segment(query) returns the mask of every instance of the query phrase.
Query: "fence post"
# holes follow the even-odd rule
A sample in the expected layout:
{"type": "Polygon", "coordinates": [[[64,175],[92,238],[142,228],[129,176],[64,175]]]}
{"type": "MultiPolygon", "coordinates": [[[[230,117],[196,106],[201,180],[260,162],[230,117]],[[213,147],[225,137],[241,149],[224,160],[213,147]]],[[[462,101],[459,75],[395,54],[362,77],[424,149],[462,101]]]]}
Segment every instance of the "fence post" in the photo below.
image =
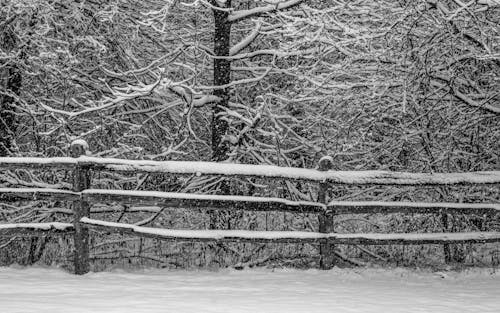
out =
{"type": "MultiPolygon", "coordinates": [[[[450,264],[452,261],[452,257],[450,244],[446,243],[444,244],[443,245],[443,250],[444,254],[445,264],[450,264]]],[[[448,232],[449,228],[448,214],[445,212],[441,212],[441,220],[442,224],[443,232],[448,232]]]]}
{"type": "MultiPolygon", "coordinates": [[[[331,269],[335,265],[334,252],[334,245],[327,240],[322,240],[320,243],[320,269],[331,269]]],[[[333,210],[328,210],[319,214],[319,233],[329,233],[334,231],[333,224],[333,210]]],[[[325,181],[319,183],[318,202],[326,204],[328,203],[328,183],[325,181]]],[[[327,171],[333,168],[333,161],[332,157],[328,156],[323,156],[319,161],[318,166],[318,170],[323,171],[327,171]]]]}
{"type": "MultiPolygon", "coordinates": [[[[82,217],[90,217],[90,208],[89,204],[81,199],[72,202],[73,220],[73,224],[75,229],[74,238],[74,247],[75,245],[74,260],[75,274],[80,275],[88,273],[90,269],[89,260],[89,236],[88,229],[79,222],[82,217]]],[[[91,179],[89,166],[86,166],[77,164],[73,172],[73,191],[78,192],[89,188],[91,179]]],[[[86,154],[88,150],[88,144],[83,140],[76,140],[72,142],[70,147],[71,157],[76,158],[86,154]]]]}

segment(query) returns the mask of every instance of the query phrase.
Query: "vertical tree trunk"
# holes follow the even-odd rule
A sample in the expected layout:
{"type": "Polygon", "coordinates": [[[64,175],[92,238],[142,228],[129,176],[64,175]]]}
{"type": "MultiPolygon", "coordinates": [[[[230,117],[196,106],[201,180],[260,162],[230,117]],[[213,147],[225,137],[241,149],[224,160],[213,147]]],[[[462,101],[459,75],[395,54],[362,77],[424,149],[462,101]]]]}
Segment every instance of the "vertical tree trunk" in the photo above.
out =
{"type": "MultiPolygon", "coordinates": [[[[3,62],[0,61],[0,156],[6,156],[10,153],[16,124],[14,110],[15,98],[11,95],[19,95],[22,80],[18,68],[12,60],[8,60],[3,62]]],[[[9,52],[16,48],[16,40],[14,35],[7,25],[0,28],[0,44],[3,50],[9,52]]]]}
{"type": "MultiPolygon", "coordinates": [[[[214,19],[214,53],[215,55],[213,73],[213,86],[223,86],[231,83],[231,64],[230,60],[218,58],[217,57],[228,57],[230,52],[230,48],[231,24],[228,20],[229,12],[216,9],[213,9],[214,19]]],[[[214,95],[221,99],[213,108],[212,112],[211,137],[212,161],[222,161],[228,159],[229,148],[228,144],[224,139],[228,130],[228,122],[217,114],[224,112],[224,108],[229,106],[230,92],[230,88],[222,88],[214,90],[214,95]]],[[[231,214],[221,211],[209,211],[210,219],[209,229],[216,229],[225,228],[229,229],[230,225],[231,214]]],[[[218,187],[221,194],[229,194],[230,187],[227,181],[222,181],[218,187]]],[[[211,0],[211,4],[216,7],[225,8],[231,8],[231,0],[228,0],[223,4],[215,0],[211,0]]]]}
{"type": "MultiPolygon", "coordinates": [[[[223,108],[228,106],[230,97],[229,88],[222,88],[214,91],[214,95],[221,99],[213,108],[212,125],[211,123],[212,140],[211,144],[212,148],[212,161],[222,161],[228,158],[229,147],[227,143],[223,141],[228,129],[228,123],[222,117],[217,115],[225,110],[223,108]]],[[[225,57],[229,56],[230,48],[230,44],[231,24],[228,20],[229,12],[213,9],[215,27],[214,42],[214,53],[216,57],[225,57]]],[[[213,84],[216,86],[222,86],[230,83],[230,60],[217,58],[214,61],[214,71],[213,84]]],[[[231,1],[227,0],[223,8],[231,8],[231,1]]],[[[211,0],[212,5],[219,7],[222,5],[215,0],[211,0]]]]}

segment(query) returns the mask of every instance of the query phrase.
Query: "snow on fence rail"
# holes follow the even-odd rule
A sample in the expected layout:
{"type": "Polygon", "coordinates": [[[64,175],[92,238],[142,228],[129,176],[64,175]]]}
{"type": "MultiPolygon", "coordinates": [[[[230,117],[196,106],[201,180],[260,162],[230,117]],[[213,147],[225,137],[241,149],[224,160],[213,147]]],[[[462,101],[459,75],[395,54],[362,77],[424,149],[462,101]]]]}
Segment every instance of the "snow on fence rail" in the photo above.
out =
{"type": "Polygon", "coordinates": [[[485,215],[500,213],[500,204],[482,203],[450,203],[440,202],[436,203],[416,202],[402,202],[363,201],[330,201],[326,207],[334,209],[336,214],[345,214],[382,213],[445,213],[472,214],[485,215]]]}
{"type": "Polygon", "coordinates": [[[16,158],[0,157],[0,168],[34,168],[49,167],[65,169],[71,169],[77,166],[95,170],[103,170],[125,172],[163,173],[185,175],[208,175],[241,176],[281,179],[285,179],[320,182],[325,181],[332,183],[356,185],[372,184],[383,185],[439,185],[462,184],[500,184],[500,171],[485,171],[462,173],[416,173],[381,171],[374,170],[370,171],[322,171],[315,169],[310,169],[264,165],[255,165],[207,162],[170,161],[129,160],[110,158],[100,158],[84,156],[76,158],[63,157],[49,158],[16,158]]]}
{"type": "Polygon", "coordinates": [[[500,232],[480,232],[458,233],[399,233],[395,234],[369,233],[346,234],[293,231],[258,231],[236,230],[178,230],[153,228],[121,223],[108,222],[86,218],[82,218],[80,222],[91,228],[128,234],[133,234],[157,239],[187,241],[223,241],[279,243],[316,243],[323,240],[333,244],[362,244],[377,245],[400,244],[421,244],[444,243],[481,243],[496,242],[500,241],[500,232]]]}
{"type": "Polygon", "coordinates": [[[72,203],[70,210],[60,210],[74,215],[72,224],[54,223],[0,224],[0,235],[52,233],[73,233],[75,249],[75,272],[80,275],[89,271],[88,229],[98,229],[163,239],[191,241],[245,241],[319,243],[321,268],[330,268],[333,264],[333,244],[424,244],[429,243],[500,242],[500,232],[380,234],[339,234],[333,232],[333,214],[354,213],[443,213],[497,214],[500,210],[500,204],[425,203],[360,201],[356,202],[338,201],[327,202],[327,193],[329,184],[429,185],[468,184],[500,184],[500,171],[465,173],[429,174],[376,171],[331,171],[333,163],[332,158],[321,158],[317,170],[281,167],[200,162],[173,162],[138,161],[85,157],[87,145],[76,141],[72,146],[72,151],[77,151],[72,158],[0,158],[0,168],[10,169],[55,167],[73,171],[73,190],[38,188],[0,188],[0,201],[39,200],[60,200],[72,203]],[[176,230],[158,229],[120,223],[114,223],[89,219],[91,212],[103,212],[107,210],[91,210],[91,204],[99,204],[114,202],[130,205],[148,205],[159,206],[155,210],[143,209],[149,212],[160,212],[160,207],[174,207],[204,209],[279,211],[318,213],[319,221],[319,232],[263,232],[233,230],[225,231],[203,230],[176,230]],[[234,196],[230,195],[205,195],[165,192],[91,189],[90,170],[105,170],[127,172],[142,172],[236,176],[248,176],[313,181],[319,182],[318,202],[294,201],[277,198],[234,196]]]}
{"type": "Polygon", "coordinates": [[[69,223],[53,222],[47,223],[26,223],[4,224],[0,224],[0,235],[4,236],[9,235],[29,234],[38,235],[42,233],[46,234],[51,233],[71,233],[75,230],[73,224],[69,223]]]}
{"type": "MultiPolygon", "coordinates": [[[[189,209],[213,209],[236,210],[289,212],[300,213],[319,213],[332,209],[337,214],[384,213],[432,213],[491,214],[500,213],[500,204],[482,203],[442,203],[408,202],[356,201],[332,201],[327,204],[323,204],[319,202],[301,201],[294,201],[272,197],[261,197],[195,194],[167,192],[124,190],[102,189],[89,189],[78,192],[58,189],[38,188],[0,188],[0,200],[4,201],[35,200],[83,201],[95,204],[108,203],[118,203],[132,206],[139,205],[144,207],[132,209],[136,212],[143,210],[149,212],[157,212],[161,209],[152,210],[149,206],[182,208],[189,209]]],[[[116,209],[108,210],[94,210],[93,213],[116,211],[116,209]]],[[[71,210],[59,211],[59,213],[71,213],[71,210]]]]}

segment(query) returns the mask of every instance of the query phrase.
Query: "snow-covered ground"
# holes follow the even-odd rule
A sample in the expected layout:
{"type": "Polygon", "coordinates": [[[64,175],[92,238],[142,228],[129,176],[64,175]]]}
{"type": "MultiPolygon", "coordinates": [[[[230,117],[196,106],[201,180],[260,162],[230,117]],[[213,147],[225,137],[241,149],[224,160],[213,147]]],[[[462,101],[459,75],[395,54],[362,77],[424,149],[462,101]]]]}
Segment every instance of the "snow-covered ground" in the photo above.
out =
{"type": "Polygon", "coordinates": [[[187,312],[285,312],[289,313],[298,312],[437,312],[441,313],[452,312],[500,312],[500,272],[491,270],[474,270],[460,273],[450,272],[433,273],[426,271],[364,269],[346,270],[336,269],[329,271],[309,270],[305,271],[295,270],[223,270],[218,272],[150,270],[130,272],[120,271],[93,273],[82,276],[76,276],[58,269],[34,268],[11,268],[0,268],[0,313],[59,312],[172,312],[176,313],[187,312]]]}

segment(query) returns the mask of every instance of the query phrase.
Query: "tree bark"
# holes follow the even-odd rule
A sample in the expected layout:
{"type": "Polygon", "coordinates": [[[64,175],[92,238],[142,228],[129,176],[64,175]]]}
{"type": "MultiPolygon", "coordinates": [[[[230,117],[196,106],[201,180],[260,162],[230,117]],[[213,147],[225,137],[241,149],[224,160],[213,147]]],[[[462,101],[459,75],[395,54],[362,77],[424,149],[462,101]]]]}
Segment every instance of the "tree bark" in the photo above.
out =
{"type": "MultiPolygon", "coordinates": [[[[214,55],[215,55],[213,71],[213,86],[219,86],[228,85],[231,81],[231,64],[230,60],[216,57],[228,57],[230,54],[230,42],[231,28],[232,24],[228,20],[229,14],[227,11],[223,11],[213,8],[214,20],[214,55]]],[[[213,94],[220,99],[214,106],[212,110],[211,139],[211,145],[212,153],[211,160],[217,162],[226,160],[230,149],[228,143],[225,139],[228,129],[228,122],[220,115],[229,104],[230,92],[230,88],[215,89],[213,94]]],[[[231,215],[223,211],[209,211],[210,218],[209,229],[229,228],[231,215]]],[[[223,180],[218,187],[220,194],[229,194],[230,188],[229,183],[223,180]]],[[[211,4],[215,7],[226,8],[231,8],[231,0],[227,0],[224,5],[215,0],[211,0],[211,4]]]]}
{"type": "MultiPolygon", "coordinates": [[[[213,108],[213,112],[211,128],[212,138],[211,144],[212,148],[212,161],[222,161],[228,158],[229,146],[224,140],[228,129],[228,122],[219,115],[229,103],[230,93],[229,88],[222,88],[214,91],[214,95],[221,99],[213,108]]],[[[214,54],[218,57],[225,57],[229,56],[230,50],[230,46],[231,24],[228,20],[229,12],[213,9],[215,27],[214,42],[214,54]]],[[[213,82],[215,86],[220,86],[229,84],[231,79],[230,60],[225,59],[215,58],[214,65],[213,82]]],[[[231,1],[228,0],[225,4],[224,8],[231,8],[231,1]]],[[[210,2],[217,7],[221,7],[221,4],[214,0],[210,2]]]]}
{"type": "MultiPolygon", "coordinates": [[[[17,67],[11,60],[0,62],[0,156],[6,156],[10,154],[16,126],[14,108],[15,98],[11,95],[19,95],[20,87],[21,89],[22,78],[17,67]]],[[[3,51],[11,52],[16,46],[16,38],[8,26],[4,26],[0,31],[0,43],[3,51]]]]}

